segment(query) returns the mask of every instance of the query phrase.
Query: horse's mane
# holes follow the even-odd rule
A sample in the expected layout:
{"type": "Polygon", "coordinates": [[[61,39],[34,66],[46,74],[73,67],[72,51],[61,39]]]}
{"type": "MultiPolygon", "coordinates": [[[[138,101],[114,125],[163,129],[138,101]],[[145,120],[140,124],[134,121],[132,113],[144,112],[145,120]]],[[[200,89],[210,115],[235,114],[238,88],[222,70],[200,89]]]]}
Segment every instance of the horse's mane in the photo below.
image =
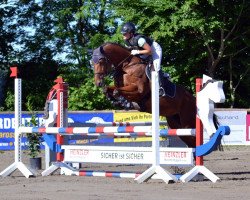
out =
{"type": "Polygon", "coordinates": [[[112,42],[107,42],[102,45],[103,47],[107,45],[115,45],[120,47],[128,51],[129,51],[129,48],[126,47],[118,43],[112,42]]]}
{"type": "Polygon", "coordinates": [[[116,46],[121,48],[126,51],[129,52],[129,49],[126,47],[120,44],[112,42],[107,42],[103,44],[94,50],[92,56],[92,60],[95,64],[96,63],[102,58],[105,58],[105,54],[104,47],[110,45],[116,46]]]}

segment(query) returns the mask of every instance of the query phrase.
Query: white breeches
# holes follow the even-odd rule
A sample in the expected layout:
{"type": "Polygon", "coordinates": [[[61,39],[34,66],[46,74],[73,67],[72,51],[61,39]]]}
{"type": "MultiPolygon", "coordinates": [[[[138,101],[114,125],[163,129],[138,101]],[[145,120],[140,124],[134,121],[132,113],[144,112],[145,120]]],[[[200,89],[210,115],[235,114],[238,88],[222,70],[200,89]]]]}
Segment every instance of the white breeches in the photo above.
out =
{"type": "Polygon", "coordinates": [[[159,71],[161,68],[162,51],[162,49],[160,45],[156,42],[154,41],[152,45],[151,46],[152,55],[153,63],[155,70],[155,71],[159,71]]]}

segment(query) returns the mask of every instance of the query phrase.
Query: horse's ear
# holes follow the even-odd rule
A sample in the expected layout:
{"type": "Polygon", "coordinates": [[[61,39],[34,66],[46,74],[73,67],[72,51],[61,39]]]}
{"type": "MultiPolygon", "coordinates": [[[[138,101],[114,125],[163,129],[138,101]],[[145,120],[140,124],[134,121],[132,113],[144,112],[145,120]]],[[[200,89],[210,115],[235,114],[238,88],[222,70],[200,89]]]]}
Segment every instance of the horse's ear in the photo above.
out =
{"type": "Polygon", "coordinates": [[[103,54],[105,53],[103,47],[104,46],[100,46],[100,53],[103,54]]]}

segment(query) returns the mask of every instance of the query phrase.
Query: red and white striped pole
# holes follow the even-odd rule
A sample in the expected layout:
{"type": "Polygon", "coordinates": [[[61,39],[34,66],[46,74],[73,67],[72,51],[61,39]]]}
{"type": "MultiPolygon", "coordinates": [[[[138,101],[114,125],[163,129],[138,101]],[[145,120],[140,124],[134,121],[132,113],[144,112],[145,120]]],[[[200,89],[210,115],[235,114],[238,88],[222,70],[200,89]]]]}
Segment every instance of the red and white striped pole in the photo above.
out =
{"type": "MultiPolygon", "coordinates": [[[[56,88],[56,97],[58,102],[58,106],[57,127],[66,127],[67,125],[67,121],[65,121],[65,119],[67,120],[68,99],[68,84],[62,81],[64,80],[60,77],[55,80],[56,84],[57,83],[54,87],[55,90],[56,88]]],[[[57,134],[56,138],[58,146],[59,145],[63,145],[64,143],[64,138],[62,135],[58,134],[57,134]]],[[[62,162],[63,160],[63,153],[61,152],[57,152],[56,156],[56,160],[59,162],[62,162]]]]}
{"type": "MultiPolygon", "coordinates": [[[[196,112],[196,147],[202,145],[203,143],[203,125],[200,119],[197,114],[199,112],[196,112]]],[[[201,78],[197,78],[196,81],[196,97],[197,97],[197,93],[201,90],[202,86],[202,80],[201,78]]],[[[196,156],[196,165],[202,166],[203,164],[203,156],[196,156]]],[[[197,98],[196,99],[196,105],[197,103],[197,98]]],[[[196,109],[198,109],[197,107],[196,109]]]]}

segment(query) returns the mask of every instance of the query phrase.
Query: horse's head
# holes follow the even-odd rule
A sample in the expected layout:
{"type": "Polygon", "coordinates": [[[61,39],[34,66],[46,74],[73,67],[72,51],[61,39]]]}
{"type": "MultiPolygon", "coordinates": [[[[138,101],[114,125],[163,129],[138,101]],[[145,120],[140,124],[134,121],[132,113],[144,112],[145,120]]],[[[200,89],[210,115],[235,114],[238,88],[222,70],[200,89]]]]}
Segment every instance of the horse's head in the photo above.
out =
{"type": "Polygon", "coordinates": [[[115,43],[111,43],[109,42],[104,44],[98,48],[94,50],[92,57],[92,59],[94,67],[94,74],[95,84],[98,86],[104,86],[104,77],[109,74],[112,70],[121,71],[123,70],[124,62],[131,58],[131,55],[129,50],[121,45],[115,43]]]}
{"type": "Polygon", "coordinates": [[[104,86],[104,77],[111,72],[112,66],[112,64],[104,54],[102,45],[101,47],[98,48],[94,50],[92,57],[92,61],[94,69],[94,79],[96,86],[100,87],[104,86]]]}

